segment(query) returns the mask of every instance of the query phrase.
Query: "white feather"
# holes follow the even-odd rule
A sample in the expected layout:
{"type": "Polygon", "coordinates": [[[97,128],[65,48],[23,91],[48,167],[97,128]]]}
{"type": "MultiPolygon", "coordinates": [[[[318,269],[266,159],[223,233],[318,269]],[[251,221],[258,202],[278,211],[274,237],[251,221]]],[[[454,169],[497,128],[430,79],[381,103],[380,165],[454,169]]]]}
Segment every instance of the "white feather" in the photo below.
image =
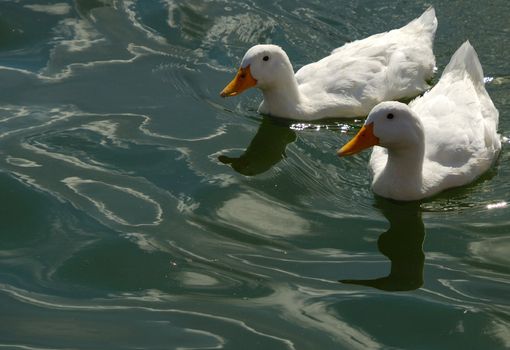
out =
{"type": "MultiPolygon", "coordinates": [[[[499,114],[484,87],[483,72],[476,52],[467,40],[453,56],[444,71],[438,84],[423,96],[416,99],[407,106],[396,102],[385,102],[375,107],[367,119],[366,123],[374,122],[374,135],[380,138],[381,145],[384,145],[390,126],[397,129],[396,134],[405,135],[411,131],[407,125],[402,125],[401,120],[407,118],[416,118],[423,129],[424,139],[420,141],[424,147],[423,157],[414,153],[415,159],[395,156],[392,163],[388,162],[388,151],[382,147],[374,147],[369,166],[373,175],[373,190],[379,195],[399,200],[413,200],[431,196],[445,189],[464,185],[473,181],[486,171],[493,163],[501,148],[500,136],[497,132],[499,114]],[[383,117],[389,113],[394,113],[397,117],[389,121],[383,117]],[[400,168],[399,175],[395,170],[400,168]]],[[[409,152],[415,152],[416,145],[407,146],[409,152]]],[[[392,152],[391,144],[387,149],[392,152]]]]}
{"type": "Polygon", "coordinates": [[[260,113],[286,118],[306,120],[315,120],[330,117],[347,117],[366,116],[372,107],[382,101],[403,99],[415,96],[428,88],[426,81],[432,77],[435,66],[435,60],[432,49],[437,23],[434,10],[431,6],[421,16],[403,27],[346,44],[319,61],[305,66],[294,74],[291,63],[286,54],[280,47],[273,45],[258,45],[250,49],[243,58],[242,67],[250,66],[252,73],[264,95],[264,100],[258,109],[260,113]],[[262,62],[263,56],[270,56],[269,62],[262,62]]]}

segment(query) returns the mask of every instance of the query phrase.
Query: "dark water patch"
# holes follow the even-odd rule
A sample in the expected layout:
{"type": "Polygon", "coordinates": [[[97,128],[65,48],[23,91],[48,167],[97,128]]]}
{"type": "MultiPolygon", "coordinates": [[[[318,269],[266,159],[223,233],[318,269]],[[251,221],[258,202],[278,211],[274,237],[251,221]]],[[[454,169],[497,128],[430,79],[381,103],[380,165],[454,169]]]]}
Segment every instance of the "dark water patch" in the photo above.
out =
{"type": "Polygon", "coordinates": [[[506,324],[497,318],[488,314],[469,311],[461,307],[452,308],[446,304],[425,302],[411,296],[389,295],[380,296],[368,295],[357,300],[341,303],[336,303],[330,306],[337,314],[352,323],[360,325],[361,329],[373,335],[374,339],[388,346],[400,348],[414,347],[417,343],[429,345],[439,349],[446,349],[464,344],[463,346],[478,348],[490,347],[501,348],[505,342],[501,329],[506,324]],[[435,320],[427,325],[426,332],[420,327],[415,327],[425,318],[435,320]],[[364,316],[367,311],[374,315],[369,321],[364,316]],[[443,316],[440,318],[434,318],[439,312],[443,316]],[[435,334],[431,340],[426,334],[435,334]]]}

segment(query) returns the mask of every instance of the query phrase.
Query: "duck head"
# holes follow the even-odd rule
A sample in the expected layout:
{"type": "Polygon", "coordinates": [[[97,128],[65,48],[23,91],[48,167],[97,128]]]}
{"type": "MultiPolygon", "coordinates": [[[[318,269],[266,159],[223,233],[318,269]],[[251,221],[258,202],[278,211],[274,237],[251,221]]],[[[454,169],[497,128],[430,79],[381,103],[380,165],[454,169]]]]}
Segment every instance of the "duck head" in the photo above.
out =
{"type": "Polygon", "coordinates": [[[235,96],[252,87],[256,87],[263,90],[270,89],[279,83],[287,81],[289,77],[294,78],[294,74],[292,66],[288,57],[284,50],[275,45],[256,45],[249,49],[242,60],[241,65],[235,77],[223,90],[220,94],[223,97],[235,96]]]}
{"type": "Polygon", "coordinates": [[[341,149],[337,151],[338,156],[345,156],[352,155],[372,146],[377,145],[384,147],[392,151],[397,151],[400,149],[412,149],[418,144],[423,144],[424,140],[423,128],[419,119],[413,111],[406,105],[402,103],[393,101],[389,101],[380,103],[372,109],[360,131],[345,145],[341,149]]]}

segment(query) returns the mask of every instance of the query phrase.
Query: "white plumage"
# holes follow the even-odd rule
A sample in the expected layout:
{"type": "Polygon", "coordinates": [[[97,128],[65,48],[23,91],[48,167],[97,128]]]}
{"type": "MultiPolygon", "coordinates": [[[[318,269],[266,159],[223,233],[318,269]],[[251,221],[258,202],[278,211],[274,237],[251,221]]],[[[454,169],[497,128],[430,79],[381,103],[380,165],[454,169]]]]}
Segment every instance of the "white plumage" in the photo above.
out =
{"type": "MultiPolygon", "coordinates": [[[[365,123],[364,129],[371,129],[376,140],[381,147],[374,147],[369,164],[373,177],[373,191],[379,195],[399,200],[415,200],[434,195],[445,189],[470,183],[486,171],[494,162],[501,148],[500,136],[497,132],[499,114],[484,87],[483,71],[475,51],[467,40],[455,53],[442,74],[440,81],[429,92],[411,102],[408,106],[398,102],[384,102],[376,106],[370,113],[365,123]]],[[[339,151],[339,155],[353,154],[354,142],[350,142],[339,151]]],[[[369,139],[371,134],[365,130],[365,135],[357,139],[369,139]]]]}
{"type": "Polygon", "coordinates": [[[434,10],[432,6],[419,17],[401,28],[378,34],[345,45],[334,50],[331,55],[303,67],[294,74],[293,68],[287,55],[280,47],[273,45],[257,45],[248,50],[243,59],[237,76],[222,92],[222,96],[235,96],[250,87],[256,87],[262,90],[264,99],[259,108],[259,113],[285,118],[305,120],[315,120],[330,117],[347,117],[366,116],[373,106],[382,101],[403,99],[415,96],[429,87],[426,81],[433,76],[435,61],[432,49],[437,23],[434,10]],[[247,74],[251,83],[245,85],[247,74]]]}

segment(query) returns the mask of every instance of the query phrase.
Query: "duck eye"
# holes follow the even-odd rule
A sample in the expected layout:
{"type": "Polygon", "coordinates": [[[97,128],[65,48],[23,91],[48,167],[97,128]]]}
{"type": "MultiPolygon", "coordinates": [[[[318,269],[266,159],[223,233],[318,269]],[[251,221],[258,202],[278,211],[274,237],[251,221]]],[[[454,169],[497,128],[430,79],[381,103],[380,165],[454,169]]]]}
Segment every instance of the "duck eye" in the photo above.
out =
{"type": "Polygon", "coordinates": [[[387,119],[393,119],[394,117],[395,116],[391,113],[390,112],[387,116],[387,119]]]}
{"type": "Polygon", "coordinates": [[[268,61],[269,60],[269,56],[264,56],[263,59],[264,61],[268,61]]]}

